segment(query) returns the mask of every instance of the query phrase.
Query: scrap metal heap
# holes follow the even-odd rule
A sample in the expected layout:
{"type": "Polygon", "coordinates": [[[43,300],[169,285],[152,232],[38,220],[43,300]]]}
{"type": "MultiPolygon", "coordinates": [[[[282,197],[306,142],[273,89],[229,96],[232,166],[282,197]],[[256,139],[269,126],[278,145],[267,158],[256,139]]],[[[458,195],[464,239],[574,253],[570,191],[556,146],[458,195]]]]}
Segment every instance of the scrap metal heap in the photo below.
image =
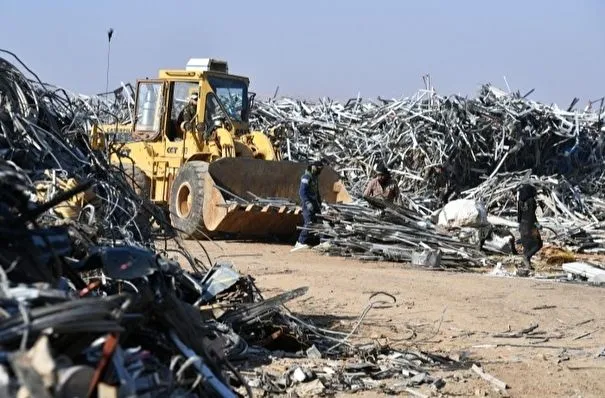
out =
{"type": "Polygon", "coordinates": [[[319,246],[328,254],[352,256],[362,260],[382,260],[410,262],[414,252],[423,247],[437,249],[442,253],[441,266],[462,268],[485,265],[485,254],[481,252],[477,244],[462,241],[448,233],[440,231],[417,214],[402,207],[396,206],[379,199],[368,198],[372,207],[365,205],[332,205],[321,217],[325,222],[315,224],[310,230],[320,235],[330,243],[326,246],[319,246]]]}
{"type": "MultiPolygon", "coordinates": [[[[583,109],[575,109],[577,99],[566,109],[529,100],[527,94],[504,92],[491,85],[483,85],[476,98],[438,95],[431,86],[408,98],[372,102],[357,98],[341,103],[325,98],[313,103],[286,98],[259,101],[253,111],[252,126],[271,131],[286,157],[295,160],[321,157],[328,160],[341,175],[350,194],[360,197],[377,164],[383,161],[391,171],[402,192],[400,208],[391,208],[391,216],[377,207],[331,206],[324,214],[324,222],[313,229],[331,240],[330,252],[335,254],[408,261],[412,250],[426,247],[441,248],[450,242],[437,233],[427,218],[450,200],[458,198],[473,199],[484,203],[490,214],[508,218],[497,222],[508,227],[514,227],[516,211],[515,189],[522,183],[533,182],[541,191],[538,200],[541,206],[540,223],[555,231],[550,241],[575,251],[605,252],[605,196],[601,188],[605,182],[605,137],[603,100],[591,103],[583,109]],[[419,216],[424,223],[417,225],[419,216]]],[[[478,264],[485,254],[457,251],[458,263],[471,257],[478,264]]]]}
{"type": "Polygon", "coordinates": [[[322,329],[287,310],[283,304],[306,293],[305,287],[264,299],[250,276],[242,276],[231,266],[193,257],[175,235],[162,210],[135,194],[124,172],[108,163],[108,154],[91,150],[87,131],[96,120],[127,121],[130,117],[127,85],[115,92],[113,98],[82,97],[41,82],[23,63],[21,67],[32,74],[32,81],[13,65],[0,56],[0,397],[140,396],[145,397],[191,397],[251,395],[253,388],[262,394],[289,393],[301,389],[315,393],[378,388],[393,392],[414,391],[409,388],[426,383],[440,389],[445,382],[428,374],[431,369],[471,365],[412,349],[395,350],[384,344],[355,345],[350,341],[369,310],[394,304],[394,296],[375,294],[351,333],[322,329]],[[325,365],[315,371],[309,366],[295,367],[277,375],[251,366],[252,361],[263,363],[275,356],[295,358],[325,365]],[[170,256],[181,258],[189,272],[170,256]]]}
{"type": "Polygon", "coordinates": [[[603,109],[574,111],[575,102],[566,110],[532,101],[517,93],[506,93],[490,85],[483,85],[476,98],[465,98],[455,95],[447,97],[440,96],[433,90],[422,90],[414,96],[397,100],[380,100],[382,103],[365,102],[360,98],[349,100],[345,105],[325,98],[314,104],[286,98],[258,102],[250,120],[254,127],[273,132],[286,157],[298,160],[321,156],[337,167],[346,179],[352,193],[360,195],[377,162],[383,161],[398,179],[401,190],[426,202],[427,197],[435,199],[439,184],[448,181],[437,181],[436,168],[443,168],[448,178],[461,191],[476,187],[492,173],[531,170],[537,175],[565,174],[572,182],[581,182],[587,175],[596,174],[586,186],[590,193],[596,192],[602,177],[601,165],[604,157],[605,143],[602,138],[602,120],[605,114],[603,109]]]}

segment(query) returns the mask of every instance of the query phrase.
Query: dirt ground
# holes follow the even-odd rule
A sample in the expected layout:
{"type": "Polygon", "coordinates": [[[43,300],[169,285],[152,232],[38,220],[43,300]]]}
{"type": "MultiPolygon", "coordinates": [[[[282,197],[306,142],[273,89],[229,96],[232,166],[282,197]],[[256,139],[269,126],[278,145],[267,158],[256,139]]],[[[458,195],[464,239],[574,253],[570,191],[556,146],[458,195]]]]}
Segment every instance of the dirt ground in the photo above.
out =
{"type": "MultiPolygon", "coordinates": [[[[332,327],[347,331],[353,326],[371,294],[378,291],[390,293],[397,298],[397,305],[391,308],[371,310],[358,332],[358,339],[389,339],[392,344],[411,345],[430,352],[467,357],[482,364],[485,371],[508,384],[510,388],[504,393],[498,392],[488,383],[469,370],[464,370],[442,375],[447,384],[440,392],[443,396],[578,397],[605,397],[605,356],[598,356],[605,348],[605,289],[590,286],[532,279],[496,277],[481,274],[418,270],[400,264],[373,262],[369,263],[323,255],[312,251],[289,252],[291,246],[234,242],[217,242],[204,244],[214,260],[231,260],[240,272],[253,275],[266,298],[300,286],[309,286],[308,294],[287,306],[299,314],[329,319],[332,327]],[[537,323],[536,337],[498,338],[493,334],[521,330],[537,323]]],[[[356,396],[380,396],[379,392],[367,392],[356,396]]],[[[197,256],[202,254],[193,244],[189,247],[197,256]]],[[[422,393],[431,394],[431,389],[423,388],[422,393]]]]}

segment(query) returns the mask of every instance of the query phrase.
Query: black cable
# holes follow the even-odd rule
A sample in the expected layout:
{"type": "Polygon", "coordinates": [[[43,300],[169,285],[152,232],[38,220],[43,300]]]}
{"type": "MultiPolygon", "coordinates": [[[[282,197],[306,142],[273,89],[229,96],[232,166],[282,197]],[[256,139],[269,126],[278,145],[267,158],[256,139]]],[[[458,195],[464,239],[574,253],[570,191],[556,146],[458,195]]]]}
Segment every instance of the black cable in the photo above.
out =
{"type": "Polygon", "coordinates": [[[248,397],[252,398],[253,394],[251,389],[248,383],[237,369],[226,359],[224,359],[223,363],[234,375],[237,378],[241,385],[243,385],[246,390],[248,397]]]}
{"type": "Polygon", "coordinates": [[[14,57],[26,70],[34,76],[41,85],[43,85],[42,81],[39,78],[36,73],[33,72],[27,65],[22,62],[20,58],[13,53],[7,50],[1,49],[0,47],[0,52],[3,52],[8,54],[14,57]]]}

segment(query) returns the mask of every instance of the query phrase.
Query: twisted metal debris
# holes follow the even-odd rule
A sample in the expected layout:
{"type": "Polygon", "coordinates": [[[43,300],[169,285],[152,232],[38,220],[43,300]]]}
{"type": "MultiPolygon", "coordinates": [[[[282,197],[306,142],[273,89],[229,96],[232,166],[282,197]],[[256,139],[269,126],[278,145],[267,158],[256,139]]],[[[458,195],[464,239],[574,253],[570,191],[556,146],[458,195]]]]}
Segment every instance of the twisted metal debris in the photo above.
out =
{"type": "MultiPolygon", "coordinates": [[[[404,206],[422,216],[428,216],[448,201],[457,198],[470,198],[485,201],[489,212],[512,218],[516,213],[513,191],[524,182],[533,182],[541,188],[542,222],[556,231],[558,242],[576,250],[605,250],[603,224],[605,219],[603,190],[599,189],[605,181],[605,145],[603,120],[605,116],[603,101],[591,103],[584,109],[574,109],[577,99],[566,109],[529,100],[528,94],[506,93],[490,85],[483,85],[476,98],[438,95],[430,86],[409,98],[371,102],[356,98],[343,104],[325,98],[313,103],[285,98],[259,102],[253,112],[252,123],[255,127],[272,132],[286,157],[295,160],[322,157],[327,158],[342,176],[350,193],[360,196],[376,165],[382,161],[390,168],[400,187],[404,206]]],[[[355,240],[346,234],[320,228],[325,234],[338,240],[349,239],[349,243],[367,247],[371,242],[355,240]]],[[[391,242],[389,247],[395,251],[406,248],[406,244],[398,247],[391,242]]],[[[333,211],[342,215],[344,210],[336,207],[333,211]]]]}
{"type": "MultiPolygon", "coordinates": [[[[34,81],[27,79],[16,67],[0,57],[0,155],[18,169],[27,170],[29,179],[37,186],[46,186],[47,200],[67,185],[90,180],[95,181],[95,191],[89,193],[89,203],[73,204],[74,217],[86,226],[95,230],[97,235],[114,240],[121,240],[134,244],[149,244],[149,234],[137,225],[137,217],[144,213],[163,221],[163,213],[145,199],[137,196],[126,174],[107,160],[109,155],[93,151],[90,147],[88,132],[92,123],[116,116],[109,106],[99,107],[100,99],[81,98],[59,88],[55,88],[43,83],[32,71],[34,81]]],[[[52,211],[44,215],[57,221],[65,218],[52,211]]],[[[162,222],[163,227],[168,228],[168,223],[162,222]]]]}
{"type": "MultiPolygon", "coordinates": [[[[488,176],[496,173],[530,169],[537,175],[565,174],[578,181],[591,172],[599,173],[604,157],[605,143],[601,135],[605,113],[602,108],[595,111],[588,108],[581,111],[564,110],[529,100],[517,93],[507,94],[492,86],[484,85],[476,98],[469,99],[458,96],[443,97],[430,90],[422,90],[414,96],[397,100],[383,100],[379,103],[363,102],[360,98],[349,100],[345,105],[325,98],[313,104],[286,98],[259,102],[253,112],[251,123],[256,127],[273,133],[286,156],[294,160],[302,160],[311,157],[324,156],[337,166],[349,185],[350,191],[359,195],[377,162],[382,161],[398,176],[400,188],[415,195],[433,196],[443,181],[436,181],[435,168],[442,167],[459,191],[475,187],[488,176]]],[[[594,181],[589,192],[594,192],[597,185],[594,181]]]]}
{"type": "Polygon", "coordinates": [[[231,267],[196,258],[186,251],[158,207],[136,195],[127,172],[108,162],[110,153],[92,151],[87,133],[93,122],[125,123],[133,117],[129,110],[132,100],[127,85],[105,97],[78,96],[40,81],[24,64],[20,65],[31,73],[34,80],[26,78],[14,65],[0,57],[0,298],[0,396],[41,397],[86,396],[198,397],[213,396],[234,397],[237,393],[252,395],[252,388],[263,393],[283,393],[312,380],[316,393],[380,388],[397,393],[425,383],[441,388],[444,380],[428,376],[428,370],[454,365],[455,361],[416,350],[394,350],[386,346],[358,346],[349,341],[367,314],[378,302],[372,300],[350,333],[321,329],[287,311],[283,304],[306,293],[306,287],[264,299],[250,277],[240,275],[231,267]],[[329,375],[317,373],[303,379],[277,376],[261,371],[249,372],[249,359],[266,359],[286,345],[291,352],[280,354],[297,358],[321,356],[336,367],[329,375]],[[170,255],[178,254],[192,271],[185,271],[170,255]]]}
{"type": "Polygon", "coordinates": [[[485,265],[485,255],[479,251],[478,245],[463,242],[450,235],[437,231],[431,223],[424,220],[415,213],[398,206],[390,205],[379,200],[372,200],[373,205],[382,209],[378,211],[367,206],[353,205],[333,205],[321,217],[325,222],[318,223],[312,226],[310,230],[322,236],[328,242],[327,246],[320,246],[322,250],[329,254],[353,257],[363,260],[384,260],[404,262],[410,262],[412,258],[412,253],[420,248],[428,248],[439,249],[443,254],[442,265],[450,267],[464,267],[485,265]]]}

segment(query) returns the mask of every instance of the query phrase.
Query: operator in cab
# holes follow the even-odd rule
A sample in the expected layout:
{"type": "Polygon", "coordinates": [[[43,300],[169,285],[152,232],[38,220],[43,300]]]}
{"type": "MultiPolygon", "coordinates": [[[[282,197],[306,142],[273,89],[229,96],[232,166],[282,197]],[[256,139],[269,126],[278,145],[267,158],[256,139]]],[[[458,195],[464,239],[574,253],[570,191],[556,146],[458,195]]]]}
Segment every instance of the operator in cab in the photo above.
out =
{"type": "Polygon", "coordinates": [[[321,212],[321,198],[319,190],[319,176],[323,168],[323,161],[314,161],[309,165],[301,178],[299,192],[302,208],[304,222],[304,226],[294,247],[291,251],[293,251],[309,248],[313,243],[313,238],[308,230],[311,225],[317,221],[317,214],[321,212]]]}
{"type": "Polygon", "coordinates": [[[382,163],[377,166],[376,173],[376,177],[369,181],[364,191],[363,197],[380,198],[392,203],[399,203],[400,192],[397,184],[393,179],[390,172],[386,166],[382,163]]]}
{"type": "Polygon", "coordinates": [[[183,131],[192,131],[196,127],[192,124],[194,123],[197,112],[198,94],[199,93],[195,92],[190,95],[187,105],[183,108],[182,113],[182,119],[183,121],[180,126],[183,131]]]}

